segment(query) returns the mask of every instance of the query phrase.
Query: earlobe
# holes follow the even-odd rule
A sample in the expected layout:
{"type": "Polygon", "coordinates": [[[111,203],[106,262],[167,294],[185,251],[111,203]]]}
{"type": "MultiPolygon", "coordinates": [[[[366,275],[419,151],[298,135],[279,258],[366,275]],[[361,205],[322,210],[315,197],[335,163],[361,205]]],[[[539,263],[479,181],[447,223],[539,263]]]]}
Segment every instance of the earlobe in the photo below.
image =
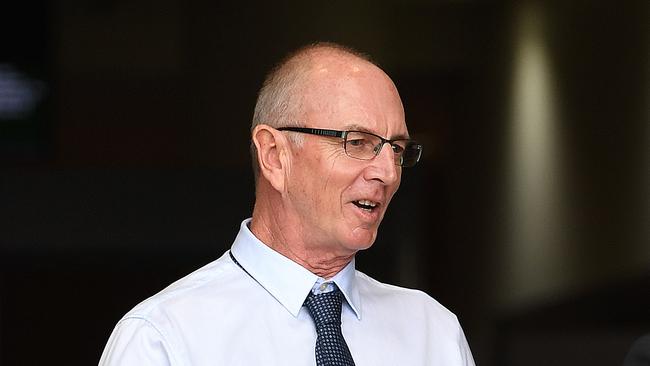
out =
{"type": "Polygon", "coordinates": [[[260,173],[277,191],[282,192],[285,187],[285,176],[284,171],[286,167],[283,161],[283,156],[286,143],[286,140],[280,132],[270,126],[261,124],[256,126],[252,133],[252,138],[257,150],[257,157],[259,165],[260,173]]]}

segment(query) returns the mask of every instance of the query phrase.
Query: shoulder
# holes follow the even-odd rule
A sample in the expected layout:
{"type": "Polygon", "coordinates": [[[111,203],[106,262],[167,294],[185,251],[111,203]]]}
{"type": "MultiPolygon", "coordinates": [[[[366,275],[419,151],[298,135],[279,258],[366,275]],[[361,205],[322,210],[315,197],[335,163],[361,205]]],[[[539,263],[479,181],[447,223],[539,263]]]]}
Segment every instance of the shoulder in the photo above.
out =
{"type": "Polygon", "coordinates": [[[454,313],[423,291],[415,289],[411,289],[381,282],[359,271],[356,271],[356,281],[359,291],[364,303],[369,302],[376,304],[382,307],[387,311],[392,310],[399,311],[400,314],[410,314],[414,317],[421,319],[423,318],[436,321],[438,323],[447,323],[447,325],[454,328],[458,328],[458,320],[454,313]]]}
{"type": "Polygon", "coordinates": [[[456,316],[436,300],[423,291],[401,287],[380,282],[362,273],[357,271],[355,283],[359,291],[362,313],[361,317],[368,327],[394,335],[408,344],[410,352],[421,352],[429,359],[436,364],[447,365],[474,365],[473,359],[462,328],[456,316]]]}
{"type": "Polygon", "coordinates": [[[650,332],[635,341],[631,347],[624,361],[624,366],[635,366],[648,365],[650,362],[650,332]]]}
{"type": "Polygon", "coordinates": [[[228,290],[228,284],[236,284],[239,273],[235,269],[235,265],[226,253],[216,260],[204,266],[176,281],[161,291],[138,304],[122,318],[124,319],[140,319],[155,323],[156,317],[164,313],[183,310],[192,303],[211,300],[214,296],[228,290]]]}
{"type": "Polygon", "coordinates": [[[101,365],[145,365],[186,364],[187,349],[185,345],[187,340],[205,334],[204,329],[206,321],[212,321],[218,324],[223,322],[223,312],[214,310],[227,307],[233,296],[241,296],[247,279],[226,252],[223,256],[180,279],[161,291],[140,303],[122,317],[113,330],[103,354],[101,365]]]}

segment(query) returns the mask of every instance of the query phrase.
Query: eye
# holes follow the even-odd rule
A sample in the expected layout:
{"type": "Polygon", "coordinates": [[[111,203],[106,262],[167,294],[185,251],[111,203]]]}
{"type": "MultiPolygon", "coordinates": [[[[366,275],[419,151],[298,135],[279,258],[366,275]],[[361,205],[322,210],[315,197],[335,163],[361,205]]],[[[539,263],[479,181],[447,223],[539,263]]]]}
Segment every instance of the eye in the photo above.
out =
{"type": "Polygon", "coordinates": [[[362,148],[365,147],[372,146],[372,142],[365,138],[355,138],[353,139],[348,139],[347,143],[349,146],[362,148]]]}
{"type": "Polygon", "coordinates": [[[405,148],[405,146],[404,146],[398,142],[391,144],[392,149],[395,154],[401,154],[404,152],[405,148]]]}

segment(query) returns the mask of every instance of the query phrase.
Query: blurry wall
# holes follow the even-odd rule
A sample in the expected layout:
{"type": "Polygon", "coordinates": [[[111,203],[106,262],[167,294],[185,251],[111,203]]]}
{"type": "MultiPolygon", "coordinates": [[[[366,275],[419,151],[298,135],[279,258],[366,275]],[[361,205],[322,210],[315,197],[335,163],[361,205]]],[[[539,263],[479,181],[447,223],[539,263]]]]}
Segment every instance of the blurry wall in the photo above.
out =
{"type": "Polygon", "coordinates": [[[135,304],[190,271],[218,257],[230,245],[240,221],[251,213],[254,193],[248,153],[248,128],[257,91],[267,70],[288,51],[316,39],[340,42],[370,53],[394,79],[404,100],[410,132],[425,144],[424,161],[415,169],[404,171],[401,189],[394,199],[373,248],[359,255],[359,268],[383,281],[422,288],[459,315],[479,365],[619,364],[632,339],[650,330],[650,198],[648,2],[519,2],[443,1],[296,3],[286,2],[214,3],[143,1],[65,1],[54,4],[13,4],[3,16],[1,65],[8,65],[44,93],[33,111],[18,119],[0,116],[0,364],[39,364],[61,359],[67,364],[95,363],[115,322],[135,304]],[[41,345],[41,352],[31,352],[34,343],[41,345]]]}
{"type": "Polygon", "coordinates": [[[504,159],[508,169],[503,176],[503,201],[509,209],[502,259],[504,285],[501,289],[504,300],[513,302],[544,298],[596,282],[645,271],[650,267],[650,252],[647,213],[648,129],[648,48],[647,15],[641,7],[592,5],[588,7],[523,2],[513,9],[512,54],[509,107],[508,154],[504,159]]]}

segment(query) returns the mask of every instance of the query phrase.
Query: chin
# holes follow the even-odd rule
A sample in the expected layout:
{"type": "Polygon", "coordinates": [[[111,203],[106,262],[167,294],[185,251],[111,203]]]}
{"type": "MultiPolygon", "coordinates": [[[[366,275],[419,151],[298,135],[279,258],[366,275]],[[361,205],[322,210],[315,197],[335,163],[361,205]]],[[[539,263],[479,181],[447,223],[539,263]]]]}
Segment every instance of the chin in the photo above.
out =
{"type": "Polygon", "coordinates": [[[377,232],[376,230],[368,229],[364,229],[358,228],[352,231],[352,235],[348,242],[348,247],[355,250],[363,250],[367,249],[371,247],[375,241],[377,232]]]}
{"type": "Polygon", "coordinates": [[[365,244],[365,245],[358,246],[356,249],[357,249],[357,251],[369,249],[373,244],[374,242],[374,240],[370,242],[365,244]]]}

